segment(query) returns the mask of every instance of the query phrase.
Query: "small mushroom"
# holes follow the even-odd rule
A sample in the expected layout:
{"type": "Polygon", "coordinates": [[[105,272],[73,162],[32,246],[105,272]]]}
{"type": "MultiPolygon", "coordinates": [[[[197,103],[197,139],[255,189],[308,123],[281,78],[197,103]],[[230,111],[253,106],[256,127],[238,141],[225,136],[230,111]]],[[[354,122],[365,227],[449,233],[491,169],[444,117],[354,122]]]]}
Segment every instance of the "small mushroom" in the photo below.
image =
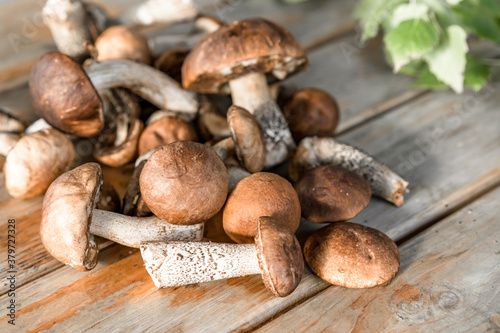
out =
{"type": "Polygon", "coordinates": [[[140,33],[128,27],[121,25],[117,25],[108,28],[95,40],[95,47],[98,54],[97,61],[103,61],[115,59],[126,59],[149,65],[151,61],[151,57],[147,39],[140,33]]]}
{"type": "Polygon", "coordinates": [[[155,151],[147,161],[140,175],[140,190],[143,200],[155,215],[168,222],[175,224],[189,225],[203,223],[218,212],[223,206],[227,196],[228,186],[227,170],[219,156],[211,149],[205,145],[190,141],[178,141],[166,145],[155,151]]]}
{"type": "Polygon", "coordinates": [[[295,144],[293,140],[284,115],[272,98],[268,87],[266,75],[274,79],[283,79],[296,72],[305,69],[308,65],[308,60],[305,48],[296,41],[290,33],[275,24],[260,18],[238,21],[228,26],[222,27],[199,42],[186,58],[182,68],[183,88],[203,93],[231,93],[233,104],[244,108],[254,115],[262,130],[266,141],[266,167],[271,167],[280,163],[290,156],[295,148],[295,144]]]}
{"type": "Polygon", "coordinates": [[[141,244],[141,253],[147,270],[158,288],[180,286],[210,281],[250,275],[261,274],[265,286],[275,297],[285,297],[294,291],[299,284],[304,270],[304,263],[299,242],[291,230],[281,223],[269,217],[259,217],[256,224],[254,244],[233,244],[202,242],[145,242],[141,244]]]}
{"type": "Polygon", "coordinates": [[[300,221],[301,212],[300,203],[297,194],[291,184],[283,178],[275,174],[262,172],[258,172],[251,175],[238,182],[228,198],[223,211],[223,226],[226,233],[231,239],[238,243],[251,243],[255,233],[257,221],[260,216],[269,216],[287,226],[293,232],[297,231],[300,221]]]}
{"type": "Polygon", "coordinates": [[[371,194],[370,184],[364,178],[353,172],[338,166],[325,165],[310,170],[305,173],[294,186],[300,200],[302,215],[308,220],[316,223],[344,221],[353,218],[369,205],[371,194]]]}
{"type": "Polygon", "coordinates": [[[351,146],[341,143],[330,137],[321,138],[319,137],[307,137],[301,141],[291,162],[289,171],[290,177],[293,181],[297,181],[305,171],[323,165],[329,165],[340,166],[354,172],[363,177],[369,182],[371,186],[372,194],[382,198],[390,202],[399,207],[404,204],[404,199],[403,194],[410,192],[407,188],[409,184],[393,171],[367,154],[351,146]]]}
{"type": "Polygon", "coordinates": [[[307,240],[304,246],[304,256],[310,268],[322,279],[332,284],[350,288],[368,288],[389,283],[398,272],[400,264],[398,247],[388,236],[378,230],[355,223],[340,222],[331,224],[314,232],[307,240]]]}
{"type": "Polygon", "coordinates": [[[58,260],[81,271],[90,270],[97,264],[98,252],[98,246],[95,241],[94,235],[108,239],[126,246],[138,248],[141,241],[194,240],[200,240],[203,235],[203,225],[189,226],[179,226],[170,224],[154,216],[143,218],[132,217],[94,208],[99,201],[100,189],[102,182],[102,172],[100,166],[96,163],[87,163],[63,174],[51,184],[44,198],[40,231],[40,236],[43,244],[49,253],[58,260]]]}
{"type": "Polygon", "coordinates": [[[294,93],[285,105],[283,111],[285,115],[293,137],[297,143],[305,137],[314,136],[326,137],[334,135],[339,121],[339,109],[335,100],[327,93],[321,90],[315,89],[303,89],[294,93]]]}

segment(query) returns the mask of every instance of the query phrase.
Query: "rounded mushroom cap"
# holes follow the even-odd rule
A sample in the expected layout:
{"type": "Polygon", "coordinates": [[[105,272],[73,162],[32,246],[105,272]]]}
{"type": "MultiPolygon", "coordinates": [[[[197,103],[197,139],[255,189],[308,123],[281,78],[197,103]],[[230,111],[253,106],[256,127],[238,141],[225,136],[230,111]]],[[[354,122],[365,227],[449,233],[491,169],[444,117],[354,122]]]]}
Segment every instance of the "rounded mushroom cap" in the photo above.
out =
{"type": "Polygon", "coordinates": [[[5,186],[10,195],[16,198],[26,199],[34,197],[44,193],[52,182],[60,175],[70,169],[74,162],[75,158],[75,152],[72,142],[63,134],[57,130],[53,129],[47,129],[22,137],[9,152],[6,159],[4,167],[4,172],[6,180],[5,186]]]}
{"type": "Polygon", "coordinates": [[[224,230],[229,237],[238,243],[252,243],[255,235],[258,219],[262,216],[269,216],[285,225],[293,232],[297,230],[299,225],[301,212],[299,200],[295,191],[291,184],[285,179],[275,174],[269,173],[262,172],[255,173],[243,179],[236,184],[227,201],[223,213],[223,224],[224,230]]]}
{"type": "Polygon", "coordinates": [[[179,117],[165,116],[149,124],[142,133],[139,140],[139,155],[142,155],[152,149],[177,141],[198,141],[198,137],[191,125],[179,117]]]}
{"type": "Polygon", "coordinates": [[[118,25],[107,28],[95,41],[95,46],[98,53],[97,61],[103,61],[115,59],[126,59],[149,65],[151,61],[151,57],[147,39],[140,33],[122,25],[118,25]]]}
{"type": "Polygon", "coordinates": [[[44,54],[37,62],[32,69],[29,83],[31,98],[36,114],[45,119],[48,123],[61,131],[84,137],[93,136],[99,132],[103,125],[103,110],[102,103],[94,87],[83,69],[69,57],[57,51],[53,51],[44,54]]]}
{"type": "Polygon", "coordinates": [[[315,89],[303,89],[293,94],[289,101],[285,105],[283,111],[285,115],[294,139],[297,142],[305,137],[312,136],[334,136],[339,120],[339,109],[335,100],[327,93],[321,90],[315,89]]]}
{"type": "Polygon", "coordinates": [[[367,288],[387,284],[395,276],[399,269],[399,254],[397,245],[385,234],[375,229],[354,223],[344,222],[331,224],[314,232],[307,240],[304,247],[304,256],[311,269],[321,278],[332,284],[350,288],[367,288]]]}
{"type": "Polygon", "coordinates": [[[262,275],[263,281],[267,289],[277,297],[284,297],[288,295],[296,289],[300,282],[304,271],[304,263],[300,245],[293,232],[285,225],[269,217],[259,217],[257,224],[257,230],[255,240],[259,265],[262,271],[262,275]]]}
{"type": "Polygon", "coordinates": [[[221,27],[198,43],[185,60],[182,69],[183,88],[205,93],[229,93],[227,82],[238,77],[251,72],[256,72],[268,73],[278,79],[282,79],[294,73],[304,69],[308,66],[308,60],[305,48],[287,31],[276,24],[260,18],[253,18],[235,22],[230,25],[221,27]]]}
{"type": "Polygon", "coordinates": [[[371,198],[371,188],[369,182],[355,173],[341,167],[328,165],[324,165],[310,170],[304,174],[294,186],[300,201],[303,216],[308,220],[316,223],[344,221],[352,218],[368,206],[371,198]]]}
{"type": "Polygon", "coordinates": [[[266,149],[264,139],[260,128],[254,116],[244,109],[234,105],[229,108],[227,115],[227,119],[230,132],[235,145],[236,154],[239,160],[242,164],[249,172],[253,173],[261,171],[264,167],[266,159],[266,149]]]}
{"type": "Polygon", "coordinates": [[[58,260],[80,271],[85,271],[94,268],[97,263],[99,249],[93,237],[89,231],[93,210],[98,200],[99,189],[102,183],[102,172],[100,166],[96,163],[87,163],[63,174],[54,181],[49,188],[44,198],[42,216],[40,227],[40,236],[43,244],[49,253],[58,260]]]}
{"type": "Polygon", "coordinates": [[[178,141],[164,146],[151,155],[140,174],[140,188],[142,196],[146,204],[156,216],[172,224],[189,225],[201,223],[215,215],[222,207],[227,197],[228,185],[227,171],[220,157],[210,148],[205,145],[189,141],[178,141]]]}

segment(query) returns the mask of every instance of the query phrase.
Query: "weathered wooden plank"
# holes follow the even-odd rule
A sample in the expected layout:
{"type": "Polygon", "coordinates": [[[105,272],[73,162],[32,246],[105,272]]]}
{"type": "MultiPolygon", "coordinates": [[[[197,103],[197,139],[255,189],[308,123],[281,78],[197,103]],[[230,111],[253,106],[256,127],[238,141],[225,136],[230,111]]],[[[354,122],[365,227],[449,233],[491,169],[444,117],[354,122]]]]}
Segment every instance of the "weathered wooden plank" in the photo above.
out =
{"type": "Polygon", "coordinates": [[[386,332],[430,331],[435,332],[500,332],[500,227],[498,221],[500,189],[497,189],[469,205],[410,240],[400,248],[401,266],[400,272],[388,286],[361,290],[354,290],[338,287],[331,287],[279,317],[261,328],[260,332],[312,331],[363,332],[361,331],[386,332]]]}

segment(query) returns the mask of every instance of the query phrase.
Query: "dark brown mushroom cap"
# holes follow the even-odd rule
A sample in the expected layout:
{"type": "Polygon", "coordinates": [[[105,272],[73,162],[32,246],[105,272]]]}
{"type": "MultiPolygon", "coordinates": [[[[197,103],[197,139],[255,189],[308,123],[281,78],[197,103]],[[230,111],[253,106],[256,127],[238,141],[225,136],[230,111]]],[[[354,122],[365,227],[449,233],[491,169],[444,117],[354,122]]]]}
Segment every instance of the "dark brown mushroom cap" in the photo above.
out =
{"type": "Polygon", "coordinates": [[[89,231],[93,210],[98,198],[98,194],[102,181],[102,172],[100,166],[96,163],[87,163],[63,174],[54,181],[49,188],[44,198],[42,216],[40,227],[40,236],[43,244],[49,253],[58,260],[75,268],[80,271],[85,271],[94,268],[97,263],[99,249],[93,237],[89,231]]]}
{"type": "Polygon", "coordinates": [[[108,28],[95,40],[95,46],[98,53],[97,60],[99,61],[103,61],[115,59],[126,59],[149,65],[151,61],[151,57],[147,39],[140,33],[128,27],[121,25],[117,25],[108,28]]]}
{"type": "Polygon", "coordinates": [[[362,177],[353,172],[338,166],[324,165],[310,170],[305,173],[294,186],[300,201],[303,216],[310,221],[317,223],[345,221],[354,217],[360,212],[368,206],[371,198],[371,188],[369,182],[362,177]]]}
{"type": "Polygon", "coordinates": [[[147,205],[156,216],[172,224],[189,225],[201,223],[215,215],[222,207],[227,197],[228,185],[227,171],[220,157],[210,148],[205,145],[190,141],[178,141],[164,146],[151,155],[140,174],[140,188],[142,197],[147,205]]]}
{"type": "Polygon", "coordinates": [[[97,203],[96,208],[102,210],[119,213],[121,210],[121,201],[119,195],[113,185],[107,181],[103,181],[101,186],[99,200],[97,203]]]}
{"type": "Polygon", "coordinates": [[[335,100],[327,93],[321,90],[315,89],[303,89],[293,94],[289,101],[285,105],[283,111],[287,119],[294,140],[298,142],[305,137],[312,136],[334,136],[339,120],[339,109],[335,100]]]}
{"type": "Polygon", "coordinates": [[[285,225],[269,217],[259,217],[257,224],[257,230],[255,240],[259,265],[262,271],[262,279],[267,289],[277,297],[285,297],[294,291],[301,281],[304,269],[304,263],[300,245],[293,232],[285,225]]]}
{"type": "Polygon", "coordinates": [[[344,222],[331,224],[314,232],[307,240],[304,247],[305,259],[312,270],[321,278],[332,284],[350,288],[367,288],[387,284],[395,276],[399,269],[399,254],[397,245],[385,234],[375,229],[354,223],[344,222]]]}
{"type": "Polygon", "coordinates": [[[230,132],[235,145],[235,149],[238,159],[247,170],[252,173],[259,172],[264,168],[266,157],[266,149],[264,139],[260,128],[254,116],[244,109],[234,105],[229,108],[227,115],[227,119],[230,132]]]}
{"type": "Polygon", "coordinates": [[[39,59],[32,69],[29,82],[31,98],[36,114],[45,119],[48,123],[61,131],[84,137],[92,136],[98,133],[103,125],[103,116],[102,103],[94,87],[83,69],[69,57],[57,51],[53,51],[45,54],[39,59]]]}
{"type": "Polygon", "coordinates": [[[224,208],[223,215],[223,224],[224,230],[229,237],[238,243],[252,243],[255,235],[258,219],[262,216],[269,216],[278,221],[284,224],[294,232],[297,230],[300,222],[300,204],[296,193],[291,184],[285,179],[276,174],[261,172],[246,177],[237,183],[230,195],[224,208]]]}
{"type": "Polygon", "coordinates": [[[177,141],[198,141],[198,137],[195,131],[191,125],[179,117],[165,116],[148,125],[142,133],[139,140],[139,155],[141,155],[152,149],[177,141]]]}
{"type": "Polygon", "coordinates": [[[187,89],[205,93],[229,93],[227,82],[240,76],[252,72],[271,73],[279,71],[280,79],[307,68],[308,60],[305,48],[287,31],[276,24],[260,18],[253,18],[235,22],[220,28],[200,41],[185,59],[182,69],[183,87],[187,89]]]}
{"type": "Polygon", "coordinates": [[[161,56],[156,59],[153,66],[166,74],[181,84],[182,80],[181,70],[183,63],[189,52],[189,49],[181,48],[171,49],[165,51],[161,56]]]}

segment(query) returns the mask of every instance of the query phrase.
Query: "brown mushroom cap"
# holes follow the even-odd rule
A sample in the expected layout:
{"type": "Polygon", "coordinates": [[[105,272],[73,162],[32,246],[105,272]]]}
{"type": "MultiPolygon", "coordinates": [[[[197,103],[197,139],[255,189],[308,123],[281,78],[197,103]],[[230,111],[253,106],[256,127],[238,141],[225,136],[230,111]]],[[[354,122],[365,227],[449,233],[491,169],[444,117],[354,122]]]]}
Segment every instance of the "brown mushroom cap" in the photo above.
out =
{"type": "Polygon", "coordinates": [[[227,26],[223,26],[200,41],[185,59],[182,69],[183,87],[187,89],[205,93],[228,93],[227,82],[240,76],[254,71],[271,74],[279,72],[278,78],[282,79],[294,73],[305,69],[308,65],[308,60],[305,48],[287,31],[276,24],[260,18],[253,18],[235,22],[227,26]]]}
{"type": "Polygon", "coordinates": [[[285,115],[294,139],[297,142],[305,137],[312,136],[334,136],[339,120],[339,109],[335,100],[327,93],[321,90],[315,89],[303,89],[293,94],[289,101],[285,105],[283,111],[285,115]]]}
{"type": "Polygon", "coordinates": [[[141,155],[152,149],[177,141],[198,141],[197,134],[190,124],[179,117],[175,117],[165,116],[148,125],[142,133],[139,140],[139,155],[141,155]]]}
{"type": "Polygon", "coordinates": [[[161,56],[156,59],[153,66],[166,74],[181,84],[182,80],[181,70],[183,63],[189,52],[189,49],[181,48],[171,49],[165,51],[161,56]]]}
{"type": "Polygon", "coordinates": [[[117,213],[121,211],[121,201],[119,196],[116,190],[111,183],[107,182],[108,181],[103,181],[100,191],[99,201],[97,202],[96,209],[104,210],[117,213]]]}
{"type": "Polygon", "coordinates": [[[99,96],[85,72],[79,65],[66,55],[56,51],[52,51],[44,54],[37,62],[32,69],[29,82],[31,98],[36,114],[45,119],[48,123],[61,131],[84,137],[92,136],[98,133],[103,125],[103,107],[99,96]]]}
{"type": "Polygon", "coordinates": [[[269,217],[259,217],[257,224],[257,230],[255,240],[259,265],[262,271],[262,279],[267,289],[277,297],[285,297],[295,290],[301,280],[304,269],[304,263],[300,245],[293,232],[284,224],[269,217]]]}
{"type": "Polygon", "coordinates": [[[227,197],[228,185],[227,171],[220,157],[210,148],[205,145],[189,141],[178,141],[164,146],[151,155],[140,174],[140,188],[142,197],[147,205],[156,216],[172,224],[188,225],[202,223],[216,214],[222,207],[227,197]]]}
{"type": "Polygon", "coordinates": [[[49,253],[58,260],[73,267],[78,270],[85,271],[94,268],[97,263],[99,249],[93,237],[89,231],[93,209],[98,199],[98,194],[102,181],[102,172],[100,166],[96,163],[87,163],[63,174],[54,181],[49,188],[44,198],[42,216],[40,227],[40,236],[43,244],[49,253]]]}
{"type": "Polygon", "coordinates": [[[258,172],[251,175],[239,181],[231,193],[224,208],[223,215],[223,226],[226,233],[231,239],[238,243],[253,243],[253,239],[255,235],[258,219],[262,216],[269,216],[287,226],[293,232],[297,231],[300,221],[300,204],[296,193],[291,184],[285,179],[275,174],[262,172],[258,172]]]}
{"type": "Polygon", "coordinates": [[[75,152],[72,142],[63,134],[57,130],[53,129],[47,129],[22,137],[9,152],[5,161],[4,170],[6,181],[5,185],[7,190],[13,197],[25,199],[34,197],[44,193],[52,182],[60,175],[70,169],[74,162],[75,158],[75,152]]]}
{"type": "Polygon", "coordinates": [[[304,247],[305,259],[312,270],[321,278],[332,284],[350,288],[367,288],[387,284],[395,276],[399,269],[399,254],[397,245],[385,234],[375,229],[354,223],[344,222],[331,224],[314,232],[307,240],[304,247]]]}
{"type": "Polygon", "coordinates": [[[344,221],[352,218],[368,206],[371,198],[371,188],[369,182],[362,177],[353,172],[338,166],[325,165],[310,170],[304,174],[294,186],[300,201],[303,216],[310,221],[316,223],[344,221]]]}
{"type": "Polygon", "coordinates": [[[149,65],[151,61],[151,57],[147,39],[140,33],[122,25],[118,25],[107,28],[96,40],[95,44],[98,54],[97,61],[103,61],[115,59],[126,59],[149,65]]]}

